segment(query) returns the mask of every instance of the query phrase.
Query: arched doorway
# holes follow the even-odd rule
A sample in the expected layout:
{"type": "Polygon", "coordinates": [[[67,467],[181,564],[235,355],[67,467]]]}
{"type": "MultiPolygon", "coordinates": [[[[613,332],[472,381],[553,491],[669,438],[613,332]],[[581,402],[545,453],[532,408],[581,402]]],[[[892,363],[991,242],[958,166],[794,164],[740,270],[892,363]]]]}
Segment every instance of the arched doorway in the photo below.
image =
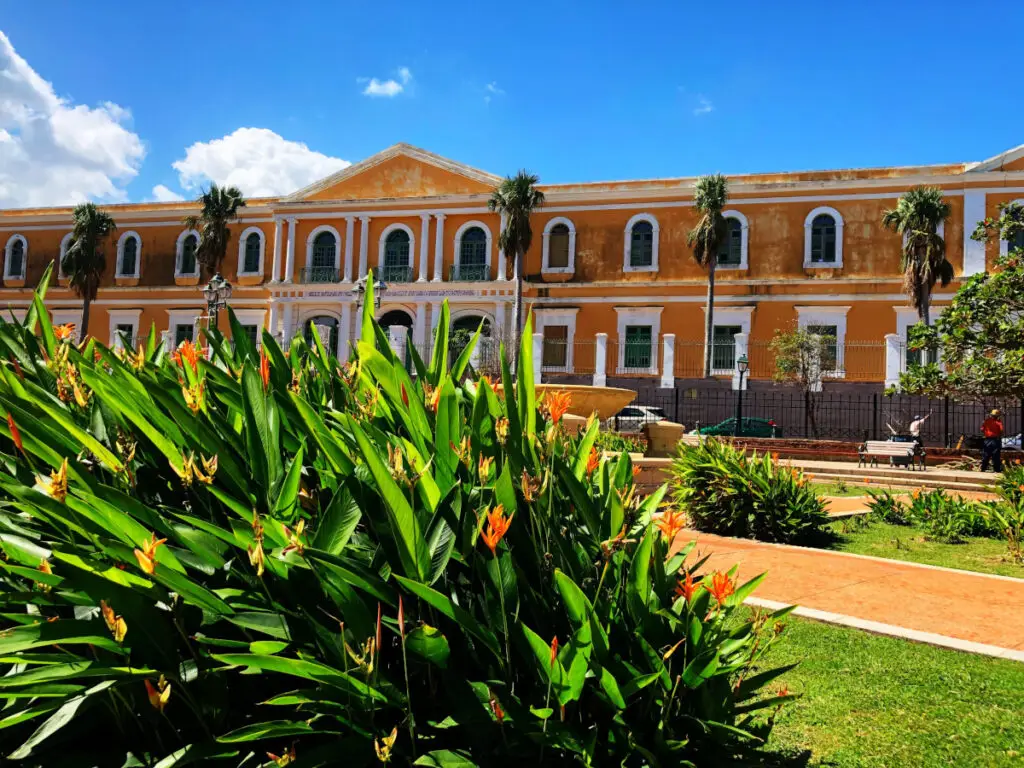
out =
{"type": "Polygon", "coordinates": [[[404,350],[395,349],[395,352],[404,360],[404,364],[407,370],[412,370],[412,359],[410,349],[413,344],[412,333],[413,319],[408,313],[402,310],[395,309],[386,312],[378,319],[378,323],[390,340],[390,328],[395,327],[402,327],[406,329],[404,350]]]}
{"type": "Polygon", "coordinates": [[[339,320],[329,315],[319,315],[307,319],[304,323],[303,336],[309,346],[314,347],[313,333],[316,332],[329,354],[336,355],[338,351],[339,329],[339,320]]]}
{"type": "Polygon", "coordinates": [[[479,327],[480,337],[471,357],[471,363],[476,370],[486,372],[499,371],[498,351],[496,342],[492,342],[492,328],[490,319],[482,315],[466,314],[453,320],[449,339],[449,355],[451,359],[455,359],[469,343],[479,327]]]}

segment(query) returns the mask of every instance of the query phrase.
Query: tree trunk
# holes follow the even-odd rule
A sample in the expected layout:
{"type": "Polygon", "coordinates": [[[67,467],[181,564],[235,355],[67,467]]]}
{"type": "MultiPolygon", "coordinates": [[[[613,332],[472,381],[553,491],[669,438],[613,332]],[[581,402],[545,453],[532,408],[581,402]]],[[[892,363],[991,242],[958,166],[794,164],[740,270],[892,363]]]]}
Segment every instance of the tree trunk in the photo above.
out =
{"type": "Polygon", "coordinates": [[[88,333],[90,317],[91,304],[91,300],[87,295],[83,299],[83,304],[81,324],[78,337],[80,341],[84,341],[88,333]]]}
{"type": "Polygon", "coordinates": [[[930,325],[930,288],[926,285],[922,287],[922,304],[919,310],[919,318],[926,326],[930,325]]]}
{"type": "Polygon", "coordinates": [[[515,286],[513,308],[513,336],[510,346],[510,367],[514,375],[516,375],[522,338],[523,323],[522,316],[522,303],[523,281],[522,270],[523,252],[521,247],[517,247],[513,265],[515,286]]]}
{"type": "Polygon", "coordinates": [[[705,352],[704,369],[703,374],[705,378],[712,377],[714,320],[713,316],[715,276],[717,261],[717,255],[712,255],[712,259],[709,265],[707,298],[706,303],[705,352]]]}
{"type": "Polygon", "coordinates": [[[818,428],[816,418],[816,396],[809,390],[805,390],[805,412],[810,427],[811,435],[814,439],[818,439],[818,428]]]}

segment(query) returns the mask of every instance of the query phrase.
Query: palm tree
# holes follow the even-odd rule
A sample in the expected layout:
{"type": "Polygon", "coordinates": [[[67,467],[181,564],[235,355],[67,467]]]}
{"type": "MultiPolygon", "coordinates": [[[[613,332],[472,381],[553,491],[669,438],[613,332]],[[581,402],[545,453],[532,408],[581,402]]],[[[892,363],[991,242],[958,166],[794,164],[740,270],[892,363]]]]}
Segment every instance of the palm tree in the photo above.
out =
{"type": "Polygon", "coordinates": [[[107,213],[98,209],[94,202],[77,205],[73,212],[73,224],[72,237],[61,262],[61,268],[70,286],[83,301],[82,317],[79,338],[84,339],[88,333],[91,303],[95,300],[105,267],[105,261],[102,249],[103,243],[116,228],[115,220],[107,213]]]}
{"type": "Polygon", "coordinates": [[[513,337],[511,346],[513,369],[518,361],[518,352],[522,327],[522,300],[524,257],[532,242],[531,214],[545,202],[544,193],[537,188],[539,177],[521,169],[515,177],[506,177],[493,192],[488,204],[489,209],[505,215],[505,225],[499,236],[499,247],[513,258],[515,288],[513,310],[513,337]]]}
{"type": "Polygon", "coordinates": [[[945,245],[943,237],[938,233],[938,228],[951,213],[951,207],[943,198],[942,191],[935,187],[918,186],[909,190],[899,198],[896,208],[884,211],[882,222],[885,227],[903,236],[904,240],[901,268],[904,273],[904,286],[911,303],[917,311],[920,319],[926,325],[930,325],[930,301],[932,291],[937,281],[944,287],[950,283],[954,275],[952,266],[945,256],[945,245]]]}
{"type": "Polygon", "coordinates": [[[712,365],[714,320],[713,316],[715,276],[719,250],[727,235],[727,225],[722,212],[728,200],[728,183],[725,177],[720,174],[699,177],[697,181],[694,196],[696,209],[702,215],[696,226],[687,234],[687,243],[691,247],[696,262],[708,271],[708,287],[706,304],[704,377],[710,377],[713,369],[712,365]]]}
{"type": "Polygon", "coordinates": [[[197,200],[201,207],[200,215],[190,215],[184,219],[185,226],[200,231],[200,240],[196,253],[197,260],[209,274],[218,272],[225,257],[231,233],[228,224],[238,219],[238,210],[247,204],[240,190],[235,187],[220,187],[214,182],[208,190],[203,191],[197,200]]]}

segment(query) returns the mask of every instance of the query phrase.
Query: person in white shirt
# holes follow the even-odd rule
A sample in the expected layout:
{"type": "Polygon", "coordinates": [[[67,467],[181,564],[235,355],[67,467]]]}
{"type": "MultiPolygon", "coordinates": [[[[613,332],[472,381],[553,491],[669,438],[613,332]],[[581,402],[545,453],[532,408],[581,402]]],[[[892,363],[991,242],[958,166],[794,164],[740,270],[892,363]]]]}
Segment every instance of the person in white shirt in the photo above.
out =
{"type": "Polygon", "coordinates": [[[919,415],[916,415],[909,425],[909,434],[920,442],[920,433],[925,421],[930,417],[931,413],[927,414],[929,415],[923,417],[919,415]]]}

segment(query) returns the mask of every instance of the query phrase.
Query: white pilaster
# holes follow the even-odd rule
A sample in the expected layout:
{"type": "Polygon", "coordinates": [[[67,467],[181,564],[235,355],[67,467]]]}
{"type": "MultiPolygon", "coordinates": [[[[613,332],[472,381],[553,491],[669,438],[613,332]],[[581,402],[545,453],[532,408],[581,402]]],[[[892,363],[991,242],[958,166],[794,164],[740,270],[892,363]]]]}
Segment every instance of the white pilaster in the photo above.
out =
{"type": "Polygon", "coordinates": [[[985,253],[986,243],[971,240],[970,236],[979,222],[985,218],[986,204],[986,196],[984,192],[968,190],[964,194],[963,251],[963,275],[967,276],[984,272],[986,267],[985,253]]]}
{"type": "Polygon", "coordinates": [[[286,350],[292,339],[293,328],[294,312],[295,308],[293,304],[289,303],[283,307],[282,333],[281,337],[282,341],[282,345],[286,350]]]}
{"type": "Polygon", "coordinates": [[[368,261],[369,227],[370,217],[361,215],[360,220],[361,225],[360,234],[359,265],[358,272],[358,277],[361,279],[367,275],[368,261]]]}
{"type": "Polygon", "coordinates": [[[161,332],[161,341],[164,347],[165,351],[169,353],[173,352],[173,345],[172,330],[165,330],[161,332]]]}
{"type": "Polygon", "coordinates": [[[438,282],[442,280],[444,237],[444,228],[445,214],[435,214],[436,220],[436,227],[434,253],[434,260],[433,281],[438,282]]]}
{"type": "MultiPolygon", "coordinates": [[[[506,256],[504,250],[499,247],[498,253],[497,276],[497,281],[504,281],[507,279],[506,274],[506,256]]],[[[507,221],[507,216],[503,212],[500,219],[499,242],[501,234],[505,229],[507,221]]]]}
{"type": "Polygon", "coordinates": [[[280,306],[277,302],[271,301],[269,309],[269,315],[268,330],[273,337],[277,338],[279,317],[280,313],[280,306]]]}
{"type": "Polygon", "coordinates": [[[534,384],[542,383],[543,333],[534,333],[532,337],[532,349],[534,376],[534,384]]]}
{"type": "Polygon", "coordinates": [[[885,335],[885,386],[888,387],[896,386],[899,382],[900,374],[903,368],[903,347],[901,335],[894,333],[885,335]]]}
{"type": "Polygon", "coordinates": [[[606,386],[607,354],[607,345],[608,337],[607,333],[597,333],[595,339],[595,366],[593,376],[593,386],[600,387],[606,386]]]}
{"type": "Polygon", "coordinates": [[[661,388],[674,389],[674,360],[675,334],[663,334],[663,365],[660,384],[661,388]]]}
{"type": "Polygon", "coordinates": [[[400,325],[393,325],[388,328],[389,343],[392,349],[400,360],[404,360],[408,341],[408,328],[400,325]]]}
{"type": "MultiPolygon", "coordinates": [[[[734,335],[735,345],[734,358],[737,362],[740,357],[747,356],[749,347],[748,342],[749,338],[749,334],[745,333],[738,333],[734,335]]],[[[740,377],[738,367],[738,363],[734,363],[734,370],[732,380],[732,389],[736,390],[740,389],[740,377]]],[[[749,375],[743,376],[742,388],[746,391],[749,381],[749,375]]]]}
{"type": "Polygon", "coordinates": [[[296,228],[297,220],[293,216],[288,219],[288,236],[286,252],[285,272],[283,282],[292,284],[294,275],[294,264],[295,242],[296,228]]]}
{"type": "Polygon", "coordinates": [[[413,330],[413,341],[417,348],[417,351],[422,353],[422,348],[425,342],[426,310],[426,302],[417,302],[413,330]]]}
{"type": "Polygon", "coordinates": [[[492,335],[495,339],[503,339],[503,335],[505,331],[506,317],[506,302],[499,301],[495,303],[494,318],[495,320],[492,335]]]}
{"type": "Polygon", "coordinates": [[[272,267],[272,283],[278,283],[280,280],[280,268],[281,250],[282,230],[283,222],[280,218],[274,220],[274,234],[273,258],[272,267]]]}
{"type": "Polygon", "coordinates": [[[341,318],[340,323],[337,356],[340,362],[348,362],[350,350],[352,333],[351,325],[352,309],[352,302],[345,301],[340,304],[340,310],[341,318]]]}
{"type": "Polygon", "coordinates": [[[418,282],[427,282],[429,251],[429,230],[430,214],[421,214],[421,226],[419,267],[418,282]]]}
{"type": "Polygon", "coordinates": [[[345,246],[344,274],[344,282],[352,282],[353,252],[354,226],[355,220],[355,216],[346,216],[346,223],[345,246]]]}

